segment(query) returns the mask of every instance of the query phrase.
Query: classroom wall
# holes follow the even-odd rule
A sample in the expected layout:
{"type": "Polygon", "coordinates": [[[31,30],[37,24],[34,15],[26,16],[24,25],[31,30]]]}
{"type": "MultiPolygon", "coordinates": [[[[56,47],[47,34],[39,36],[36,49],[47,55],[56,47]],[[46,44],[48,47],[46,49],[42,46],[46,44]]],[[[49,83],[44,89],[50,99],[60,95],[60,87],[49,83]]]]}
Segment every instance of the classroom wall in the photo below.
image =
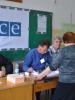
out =
{"type": "Polygon", "coordinates": [[[17,3],[10,1],[11,2],[4,0],[0,0],[0,5],[4,5],[18,7],[32,9],[46,11],[53,12],[53,36],[57,35],[61,35],[64,31],[72,31],[70,30],[75,31],[75,10],[74,12],[75,8],[75,0],[23,0],[23,3],[17,3]]]}

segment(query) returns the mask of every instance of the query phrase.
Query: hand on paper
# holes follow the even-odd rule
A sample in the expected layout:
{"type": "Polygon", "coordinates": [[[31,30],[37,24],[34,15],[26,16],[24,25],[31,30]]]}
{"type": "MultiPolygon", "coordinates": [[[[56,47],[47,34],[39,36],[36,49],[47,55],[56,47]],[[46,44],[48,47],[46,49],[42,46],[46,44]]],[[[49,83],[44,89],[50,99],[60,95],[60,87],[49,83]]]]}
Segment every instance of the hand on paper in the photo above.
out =
{"type": "Polygon", "coordinates": [[[31,66],[28,70],[29,73],[32,73],[33,72],[33,68],[31,66]]]}
{"type": "Polygon", "coordinates": [[[0,77],[6,76],[4,75],[6,74],[2,71],[0,71],[0,77]]]}
{"type": "Polygon", "coordinates": [[[43,79],[43,77],[40,73],[36,78],[37,81],[38,79],[38,81],[43,79]]]}

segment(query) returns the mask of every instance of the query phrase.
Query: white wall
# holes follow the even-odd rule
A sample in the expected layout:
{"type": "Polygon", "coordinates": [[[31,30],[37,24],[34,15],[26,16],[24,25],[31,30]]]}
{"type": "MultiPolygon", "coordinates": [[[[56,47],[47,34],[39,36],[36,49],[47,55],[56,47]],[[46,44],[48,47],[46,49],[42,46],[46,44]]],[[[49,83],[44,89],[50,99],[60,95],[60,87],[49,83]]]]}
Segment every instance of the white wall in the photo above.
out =
{"type": "Polygon", "coordinates": [[[75,25],[75,0],[23,0],[23,3],[15,3],[11,1],[11,2],[4,0],[0,0],[0,5],[4,5],[18,7],[26,8],[30,9],[41,10],[52,12],[53,12],[53,29],[61,29],[62,27],[62,23],[71,23],[71,12],[72,14],[72,23],[74,23],[75,25]]]}

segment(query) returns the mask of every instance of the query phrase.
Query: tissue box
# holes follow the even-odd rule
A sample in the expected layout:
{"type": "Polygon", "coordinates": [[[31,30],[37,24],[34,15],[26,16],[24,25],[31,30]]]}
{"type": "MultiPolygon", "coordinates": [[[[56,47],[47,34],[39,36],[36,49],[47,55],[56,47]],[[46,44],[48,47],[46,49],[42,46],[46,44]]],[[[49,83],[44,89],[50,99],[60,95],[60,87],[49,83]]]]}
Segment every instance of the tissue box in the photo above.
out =
{"type": "Polygon", "coordinates": [[[24,81],[24,76],[23,75],[15,74],[9,74],[11,75],[7,75],[7,81],[11,82],[12,83],[23,83],[24,81]]]}

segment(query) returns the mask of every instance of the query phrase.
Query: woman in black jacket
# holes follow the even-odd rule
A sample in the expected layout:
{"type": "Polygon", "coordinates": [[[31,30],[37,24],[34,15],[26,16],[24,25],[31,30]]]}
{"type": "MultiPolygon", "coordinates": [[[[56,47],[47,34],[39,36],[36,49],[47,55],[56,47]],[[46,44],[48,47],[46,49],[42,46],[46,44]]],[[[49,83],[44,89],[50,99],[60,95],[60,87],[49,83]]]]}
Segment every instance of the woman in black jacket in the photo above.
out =
{"type": "Polygon", "coordinates": [[[0,54],[0,76],[1,78],[4,74],[2,70],[2,67],[6,68],[5,69],[5,75],[10,74],[14,73],[13,72],[13,65],[11,61],[7,58],[0,54]]]}

